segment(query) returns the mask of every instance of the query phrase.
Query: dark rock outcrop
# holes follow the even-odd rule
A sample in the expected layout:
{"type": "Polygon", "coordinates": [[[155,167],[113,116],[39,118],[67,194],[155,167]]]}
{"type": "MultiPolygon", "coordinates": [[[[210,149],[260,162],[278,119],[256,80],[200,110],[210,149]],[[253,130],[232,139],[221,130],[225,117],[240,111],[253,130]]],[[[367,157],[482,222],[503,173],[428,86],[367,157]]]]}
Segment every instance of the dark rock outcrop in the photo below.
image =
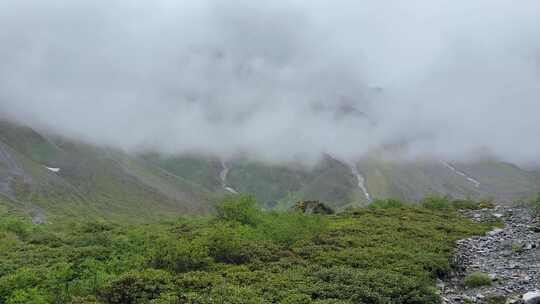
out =
{"type": "Polygon", "coordinates": [[[300,212],[306,214],[334,214],[334,210],[322,203],[318,201],[300,201],[295,204],[295,205],[292,209],[294,210],[292,211],[300,212]]]}

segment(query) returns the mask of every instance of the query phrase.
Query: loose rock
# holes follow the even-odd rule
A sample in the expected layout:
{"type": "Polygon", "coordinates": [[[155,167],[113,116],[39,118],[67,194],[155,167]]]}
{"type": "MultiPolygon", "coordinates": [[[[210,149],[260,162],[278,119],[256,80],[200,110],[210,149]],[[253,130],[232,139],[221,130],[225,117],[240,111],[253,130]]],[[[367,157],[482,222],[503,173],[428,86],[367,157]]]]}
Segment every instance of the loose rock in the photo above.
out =
{"type": "Polygon", "coordinates": [[[474,221],[480,222],[498,219],[504,222],[504,227],[492,230],[484,236],[477,236],[458,241],[456,245],[456,251],[452,262],[454,269],[442,284],[437,284],[446,303],[456,304],[468,301],[481,304],[488,303],[495,295],[499,298],[506,298],[505,302],[509,304],[513,303],[540,304],[540,252],[540,223],[529,208],[519,206],[497,205],[494,210],[486,209],[471,211],[461,211],[464,215],[469,217],[474,221]],[[492,281],[491,286],[468,289],[463,284],[464,277],[470,272],[481,272],[487,274],[492,281]]]}
{"type": "Polygon", "coordinates": [[[534,292],[529,292],[523,295],[523,300],[525,304],[539,304],[540,302],[540,292],[538,291],[532,291],[534,292]]]}

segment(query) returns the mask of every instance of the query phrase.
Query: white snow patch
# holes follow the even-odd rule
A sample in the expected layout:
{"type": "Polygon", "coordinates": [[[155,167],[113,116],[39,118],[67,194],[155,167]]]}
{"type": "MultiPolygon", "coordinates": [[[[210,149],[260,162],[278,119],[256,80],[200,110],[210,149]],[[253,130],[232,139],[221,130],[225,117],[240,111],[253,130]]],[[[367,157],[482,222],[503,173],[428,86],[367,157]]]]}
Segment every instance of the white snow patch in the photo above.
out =
{"type": "Polygon", "coordinates": [[[60,171],[60,168],[56,168],[50,167],[45,166],[45,168],[52,172],[57,173],[61,172],[60,171]]]}
{"type": "Polygon", "coordinates": [[[228,186],[223,187],[229,192],[234,194],[238,194],[238,192],[234,189],[228,186]]]}

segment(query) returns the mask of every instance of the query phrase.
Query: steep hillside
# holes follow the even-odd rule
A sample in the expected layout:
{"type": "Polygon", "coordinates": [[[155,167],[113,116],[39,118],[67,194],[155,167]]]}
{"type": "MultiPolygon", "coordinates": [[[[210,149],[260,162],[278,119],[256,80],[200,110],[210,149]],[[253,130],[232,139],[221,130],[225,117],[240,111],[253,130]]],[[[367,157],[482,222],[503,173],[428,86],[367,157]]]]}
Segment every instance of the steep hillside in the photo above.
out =
{"type": "Polygon", "coordinates": [[[429,160],[420,160],[412,162],[401,162],[381,158],[371,157],[358,162],[358,166],[366,177],[366,185],[373,197],[380,198],[398,197],[403,199],[416,201],[427,195],[435,194],[448,195],[459,198],[466,197],[478,198],[483,197],[491,197],[501,201],[528,199],[540,189],[540,184],[532,174],[514,165],[493,160],[485,160],[468,163],[451,163],[443,161],[429,160]]]}
{"type": "Polygon", "coordinates": [[[176,176],[197,184],[203,187],[208,191],[218,191],[222,190],[222,183],[220,179],[220,173],[223,169],[220,161],[216,159],[207,158],[195,156],[183,156],[167,157],[156,154],[151,154],[149,155],[143,155],[144,159],[170,173],[176,176]]]}
{"type": "Polygon", "coordinates": [[[28,128],[3,122],[0,132],[0,192],[11,207],[32,215],[35,221],[51,220],[56,217],[75,216],[105,218],[120,218],[135,221],[170,217],[175,214],[202,213],[209,211],[211,196],[203,187],[168,173],[142,159],[128,155],[122,152],[59,139],[49,139],[28,128]]]}
{"type": "Polygon", "coordinates": [[[267,208],[287,209],[298,200],[319,200],[339,209],[351,206],[362,206],[375,199],[398,198],[410,201],[417,201],[428,195],[449,195],[456,198],[483,198],[488,197],[503,201],[528,199],[540,190],[540,183],[537,176],[516,166],[493,160],[485,160],[472,163],[452,163],[440,160],[422,159],[407,161],[392,159],[386,155],[382,156],[371,155],[355,163],[350,163],[327,156],[315,167],[307,167],[297,164],[286,164],[282,165],[268,164],[252,160],[238,159],[227,163],[226,181],[220,183],[219,176],[224,166],[217,160],[191,157],[155,158],[152,162],[171,173],[207,186],[206,190],[223,194],[224,184],[239,192],[253,195],[267,208]]]}
{"type": "Polygon", "coordinates": [[[472,163],[464,164],[456,164],[457,168],[472,176],[477,176],[478,181],[481,183],[480,188],[485,195],[489,194],[494,196],[501,200],[510,200],[518,198],[529,198],[540,190],[540,183],[537,177],[532,173],[524,170],[515,165],[508,163],[488,159],[472,163]]]}
{"type": "Polygon", "coordinates": [[[298,164],[269,164],[249,159],[225,160],[200,156],[166,156],[155,154],[137,156],[112,149],[99,147],[41,134],[29,128],[0,121],[0,194],[4,200],[0,203],[30,215],[37,222],[50,221],[57,217],[78,217],[117,218],[140,221],[174,216],[180,214],[205,213],[211,210],[211,205],[227,194],[240,192],[253,195],[266,209],[287,209],[299,200],[320,200],[337,209],[365,205],[375,199],[394,198],[415,201],[432,194],[449,195],[458,198],[492,197],[501,201],[528,199],[540,191],[540,175],[534,171],[529,172],[511,164],[488,159],[472,163],[451,163],[440,160],[399,161],[386,155],[371,155],[355,163],[342,161],[326,155],[317,166],[309,167],[298,164]]]}
{"type": "Polygon", "coordinates": [[[300,164],[269,164],[249,159],[238,159],[226,162],[216,159],[189,156],[169,157],[154,155],[145,155],[145,159],[173,175],[182,177],[204,187],[218,197],[226,193],[235,192],[250,194],[254,196],[267,208],[286,209],[299,200],[305,199],[320,200],[337,207],[367,202],[358,186],[358,182],[347,165],[330,157],[325,157],[316,167],[307,167],[300,164]]]}
{"type": "Polygon", "coordinates": [[[372,196],[376,198],[383,198],[398,197],[408,200],[417,201],[427,195],[436,194],[451,195],[457,197],[473,196],[474,197],[480,195],[480,191],[474,182],[469,181],[466,177],[460,175],[450,168],[451,165],[443,162],[421,160],[413,162],[401,162],[372,157],[359,162],[358,166],[366,178],[366,186],[372,196]]]}

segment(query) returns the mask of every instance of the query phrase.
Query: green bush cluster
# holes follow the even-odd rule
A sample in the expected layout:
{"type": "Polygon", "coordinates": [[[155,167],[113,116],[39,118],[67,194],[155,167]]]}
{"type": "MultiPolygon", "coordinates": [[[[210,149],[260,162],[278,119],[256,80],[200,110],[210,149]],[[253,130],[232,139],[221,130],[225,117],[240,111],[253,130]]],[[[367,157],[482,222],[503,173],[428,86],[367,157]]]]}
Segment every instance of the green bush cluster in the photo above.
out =
{"type": "Polygon", "coordinates": [[[540,193],[538,193],[536,197],[532,202],[532,205],[535,211],[536,215],[540,215],[540,193]]]}
{"type": "Polygon", "coordinates": [[[464,285],[467,287],[472,288],[484,286],[488,286],[492,284],[492,280],[491,279],[487,274],[479,272],[475,272],[468,274],[464,279],[464,285]]]}
{"type": "Polygon", "coordinates": [[[449,260],[455,240],[487,231],[490,227],[467,220],[448,210],[409,207],[397,201],[376,202],[371,208],[354,209],[342,214],[327,216],[261,211],[252,197],[229,197],[218,209],[215,217],[185,219],[152,224],[126,225],[103,222],[62,223],[46,226],[37,226],[13,216],[0,217],[0,244],[10,243],[9,251],[0,245],[0,303],[148,303],[152,304],[191,303],[316,303],[320,304],[385,303],[437,303],[439,299],[434,284],[435,279],[449,270],[449,260]]]}
{"type": "Polygon", "coordinates": [[[377,199],[368,205],[369,208],[376,209],[382,209],[397,208],[401,208],[405,206],[403,202],[398,199],[377,199]]]}
{"type": "MultiPolygon", "coordinates": [[[[464,209],[475,210],[485,208],[491,208],[495,205],[488,199],[477,201],[470,199],[453,199],[449,196],[445,196],[431,195],[433,196],[428,196],[421,200],[419,206],[426,209],[437,210],[455,210],[464,209]]],[[[408,205],[406,203],[398,199],[389,198],[391,199],[378,199],[369,204],[367,208],[376,209],[381,209],[402,208],[408,205]]]]}
{"type": "Polygon", "coordinates": [[[489,199],[485,199],[477,201],[470,199],[453,199],[447,196],[428,196],[421,201],[421,206],[428,209],[443,210],[447,210],[452,209],[456,210],[461,209],[465,209],[474,210],[486,208],[493,208],[494,206],[493,202],[489,199]]]}

